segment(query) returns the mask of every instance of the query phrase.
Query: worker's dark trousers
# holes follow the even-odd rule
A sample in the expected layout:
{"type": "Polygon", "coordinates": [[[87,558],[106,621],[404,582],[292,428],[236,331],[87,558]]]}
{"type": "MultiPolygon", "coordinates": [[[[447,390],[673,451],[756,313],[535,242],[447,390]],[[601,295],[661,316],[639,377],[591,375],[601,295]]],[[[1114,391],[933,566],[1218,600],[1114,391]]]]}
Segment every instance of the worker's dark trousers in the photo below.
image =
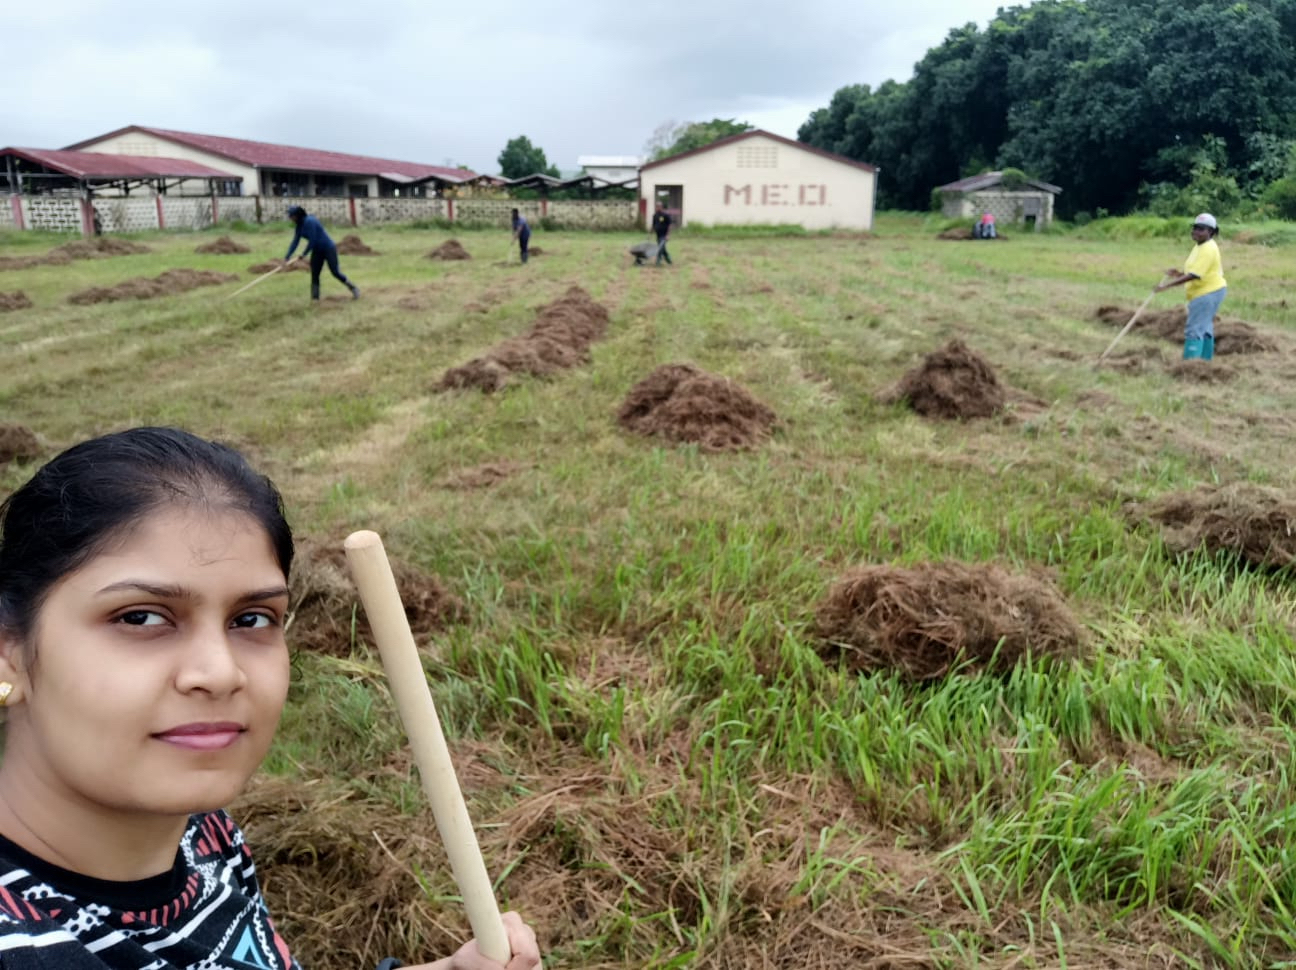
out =
{"type": "Polygon", "coordinates": [[[318,248],[313,250],[311,254],[311,291],[313,299],[318,299],[321,271],[326,261],[333,277],[337,279],[349,288],[353,287],[347,277],[340,272],[337,252],[335,248],[330,247],[326,252],[318,248]]]}
{"type": "Polygon", "coordinates": [[[527,228],[521,231],[519,235],[520,257],[522,263],[527,263],[529,256],[529,248],[530,230],[527,228]]]}
{"type": "Polygon", "coordinates": [[[659,266],[664,258],[667,264],[673,264],[666,247],[667,237],[663,236],[657,237],[658,247],[658,251],[656,261],[659,266]]]}

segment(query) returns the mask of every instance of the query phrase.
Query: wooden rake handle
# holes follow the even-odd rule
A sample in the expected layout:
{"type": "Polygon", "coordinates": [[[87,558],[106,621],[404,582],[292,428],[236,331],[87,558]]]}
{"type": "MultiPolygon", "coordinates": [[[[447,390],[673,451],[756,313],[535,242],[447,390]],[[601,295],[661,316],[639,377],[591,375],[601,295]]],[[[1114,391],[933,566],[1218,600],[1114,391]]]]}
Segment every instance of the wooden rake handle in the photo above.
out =
{"type": "Polygon", "coordinates": [[[400,717],[409,739],[424,791],[429,802],[481,954],[504,965],[509,962],[511,950],[467,808],[453,766],[419,655],[381,538],[376,532],[366,530],[350,534],[344,544],[347,560],[376,641],[400,717]]]}

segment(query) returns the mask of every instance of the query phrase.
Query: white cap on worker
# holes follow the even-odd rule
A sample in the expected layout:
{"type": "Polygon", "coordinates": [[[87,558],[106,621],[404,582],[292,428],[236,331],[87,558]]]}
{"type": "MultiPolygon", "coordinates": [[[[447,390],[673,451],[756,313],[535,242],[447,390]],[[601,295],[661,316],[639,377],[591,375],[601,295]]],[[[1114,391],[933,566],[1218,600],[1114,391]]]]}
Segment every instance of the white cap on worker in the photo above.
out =
{"type": "Polygon", "coordinates": [[[1194,226],[1203,226],[1212,229],[1218,229],[1218,225],[1214,216],[1207,213],[1204,213],[1197,216],[1194,222],[1194,226]]]}

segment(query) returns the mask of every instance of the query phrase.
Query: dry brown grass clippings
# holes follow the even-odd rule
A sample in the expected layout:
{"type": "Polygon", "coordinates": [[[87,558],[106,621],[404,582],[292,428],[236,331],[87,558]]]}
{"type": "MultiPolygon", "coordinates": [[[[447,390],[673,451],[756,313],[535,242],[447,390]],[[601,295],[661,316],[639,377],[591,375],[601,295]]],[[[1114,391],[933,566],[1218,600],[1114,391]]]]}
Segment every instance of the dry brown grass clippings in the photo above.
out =
{"type": "Polygon", "coordinates": [[[15,291],[13,292],[0,292],[0,312],[5,312],[31,308],[33,304],[23,291],[15,291]]]}
{"type": "Polygon", "coordinates": [[[540,308],[531,329],[523,335],[508,338],[482,356],[445,372],[437,386],[438,390],[474,388],[490,393],[505,387],[513,375],[523,374],[539,377],[546,377],[587,362],[590,358],[589,345],[605,334],[609,321],[607,309],[591,299],[583,289],[573,286],[560,298],[540,308]]]}
{"type": "Polygon", "coordinates": [[[1100,362],[1098,366],[1108,369],[1131,374],[1141,373],[1150,369],[1160,369],[1165,363],[1165,358],[1160,349],[1154,346],[1133,346],[1113,352],[1100,362]]]}
{"type": "Polygon", "coordinates": [[[112,256],[142,254],[151,252],[150,248],[141,244],[110,237],[96,237],[88,240],[75,240],[57,247],[40,256],[0,257],[0,270],[19,270],[44,265],[66,265],[75,260],[111,258],[112,256]]]}
{"type": "Polygon", "coordinates": [[[336,245],[336,249],[339,255],[362,256],[378,255],[378,253],[362,241],[358,235],[348,234],[341,239],[336,245]]]}
{"type": "Polygon", "coordinates": [[[27,460],[41,457],[43,449],[35,432],[23,425],[11,424],[0,424],[0,465],[16,460],[27,460]]]}
{"type": "Polygon", "coordinates": [[[196,247],[195,253],[202,254],[245,254],[251,251],[249,247],[235,241],[230,236],[221,236],[215,240],[196,247]]]}
{"type": "Polygon", "coordinates": [[[752,448],[769,437],[777,420],[777,415],[740,385],[726,378],[705,372],[689,364],[668,364],[658,368],[632,388],[618,410],[617,420],[621,426],[636,433],[684,443],[695,443],[707,451],[739,450],[752,448]]]}
{"type": "Polygon", "coordinates": [[[879,396],[883,403],[905,402],[915,412],[925,417],[961,420],[990,417],[1002,411],[1007,401],[1006,391],[988,362],[970,349],[961,340],[955,339],[939,350],[927,354],[920,365],[906,374],[896,386],[879,396]]]}
{"type": "Polygon", "coordinates": [[[170,269],[153,278],[138,277],[110,287],[94,287],[74,294],[68,298],[68,302],[78,305],[89,305],[126,300],[144,300],[179,294],[196,288],[217,285],[238,280],[236,275],[217,272],[187,269],[170,269]]]}
{"type": "Polygon", "coordinates": [[[1028,650],[1036,656],[1066,657],[1076,654],[1082,642],[1082,629],[1053,585],[1030,575],[1012,573],[995,564],[926,563],[910,568],[875,565],[855,569],[837,583],[816,612],[815,623],[824,656],[843,660],[854,671],[897,670],[914,682],[942,677],[965,660],[978,670],[994,661],[997,669],[1010,670],[1028,650]]]}
{"type": "Polygon", "coordinates": [[[1237,373],[1233,368],[1208,361],[1196,360],[1181,360],[1171,364],[1166,371],[1171,377],[1191,383],[1212,384],[1229,383],[1237,378],[1237,373]]]}
{"type": "MultiPolygon", "coordinates": [[[[1224,320],[1217,316],[1214,323],[1215,355],[1251,354],[1277,351],[1280,347],[1275,340],[1250,324],[1235,320],[1224,320]]],[[[1159,311],[1144,311],[1130,332],[1151,335],[1173,343],[1183,344],[1187,315],[1186,306],[1180,305],[1170,309],[1159,311]]],[[[1104,304],[1095,311],[1096,318],[1111,326],[1122,328],[1127,325],[1134,313],[1134,309],[1104,304]]]]}
{"type": "Polygon", "coordinates": [[[1296,500],[1279,490],[1244,482],[1225,485],[1203,485],[1192,491],[1167,494],[1143,503],[1131,503],[1126,510],[1132,519],[1159,525],[1166,547],[1176,554],[1186,554],[1202,549],[1211,554],[1228,553],[1251,565],[1261,567],[1287,567],[1296,562],[1296,500]]]}
{"type": "Polygon", "coordinates": [[[396,956],[408,962],[451,954],[465,941],[458,907],[432,904],[421,888],[416,873],[445,867],[445,854],[429,812],[406,817],[389,808],[362,801],[331,783],[307,784],[259,777],[229,810],[245,833],[258,867],[258,877],[271,912],[294,957],[306,967],[374,967],[383,957],[396,956]]]}
{"type": "Polygon", "coordinates": [[[470,254],[458,240],[450,239],[427,253],[426,258],[436,260],[455,261],[472,259],[470,254]]]}
{"type": "Polygon", "coordinates": [[[248,272],[261,275],[271,272],[277,268],[282,272],[295,272],[310,271],[309,259],[303,259],[297,258],[286,265],[280,260],[271,260],[249,266],[248,272]]]}
{"type": "Polygon", "coordinates": [[[489,488],[531,467],[523,463],[507,461],[485,463],[467,468],[458,469],[445,475],[435,483],[440,487],[453,490],[471,490],[489,488]]]}
{"type": "MultiPolygon", "coordinates": [[[[290,581],[291,614],[286,636],[294,648],[338,656],[349,656],[352,648],[353,629],[356,638],[372,642],[372,635],[340,544],[326,546],[307,539],[298,541],[290,581]]],[[[434,632],[463,619],[466,612],[462,601],[447,590],[437,577],[428,575],[405,563],[392,559],[391,564],[410,627],[416,641],[423,641],[434,632]]]]}

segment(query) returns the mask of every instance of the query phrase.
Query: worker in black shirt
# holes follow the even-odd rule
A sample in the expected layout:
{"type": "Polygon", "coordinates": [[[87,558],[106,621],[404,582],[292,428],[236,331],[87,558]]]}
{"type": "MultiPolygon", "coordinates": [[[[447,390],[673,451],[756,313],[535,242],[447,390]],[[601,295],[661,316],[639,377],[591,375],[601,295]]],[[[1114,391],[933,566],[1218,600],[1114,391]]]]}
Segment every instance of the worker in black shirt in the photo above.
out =
{"type": "Polygon", "coordinates": [[[656,237],[658,247],[657,252],[656,265],[660,265],[664,257],[667,264],[673,264],[666,245],[673,219],[666,211],[662,203],[658,202],[652,220],[652,229],[656,237]]]}

